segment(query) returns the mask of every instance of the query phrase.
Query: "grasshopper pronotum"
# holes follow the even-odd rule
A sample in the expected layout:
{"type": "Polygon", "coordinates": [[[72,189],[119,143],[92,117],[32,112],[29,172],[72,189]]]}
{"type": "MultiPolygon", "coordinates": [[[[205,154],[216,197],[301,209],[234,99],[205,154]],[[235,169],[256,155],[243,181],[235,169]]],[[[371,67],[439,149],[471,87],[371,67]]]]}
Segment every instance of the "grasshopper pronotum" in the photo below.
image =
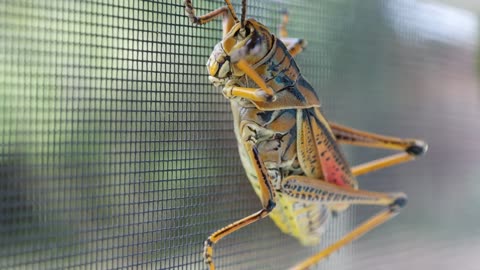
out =
{"type": "Polygon", "coordinates": [[[383,210],[360,225],[333,244],[295,266],[294,269],[306,269],[345,245],[395,216],[406,203],[406,195],[402,193],[378,193],[359,189],[356,176],[411,160],[427,151],[427,146],[423,141],[390,137],[352,129],[326,120],[320,109],[320,102],[313,88],[300,73],[293,57],[302,51],[306,44],[302,39],[289,38],[286,29],[288,14],[284,14],[278,38],[265,26],[253,19],[246,19],[246,0],[242,0],[242,11],[240,19],[236,15],[230,0],[225,0],[226,5],[203,16],[196,16],[191,0],[185,0],[186,11],[192,23],[199,25],[207,23],[219,16],[223,16],[223,39],[215,47],[207,63],[209,79],[214,85],[223,87],[223,94],[231,103],[234,119],[234,127],[242,163],[249,179],[261,201],[262,209],[215,232],[205,241],[204,257],[211,270],[216,268],[213,262],[213,245],[225,236],[262,218],[270,216],[282,231],[295,237],[304,245],[313,245],[319,242],[330,213],[344,210],[351,204],[377,205],[386,206],[383,210]],[[359,146],[392,149],[403,152],[355,166],[350,167],[340,150],[338,144],[349,144],[359,146]]]}

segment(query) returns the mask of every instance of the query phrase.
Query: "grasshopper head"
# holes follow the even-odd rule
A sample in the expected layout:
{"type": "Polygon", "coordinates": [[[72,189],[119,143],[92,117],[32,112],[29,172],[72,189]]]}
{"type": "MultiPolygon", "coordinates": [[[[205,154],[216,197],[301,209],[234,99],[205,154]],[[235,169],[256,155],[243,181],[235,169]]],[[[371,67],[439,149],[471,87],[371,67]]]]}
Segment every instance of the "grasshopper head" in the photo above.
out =
{"type": "Polygon", "coordinates": [[[209,72],[209,78],[212,83],[217,86],[224,85],[227,80],[244,75],[242,71],[234,66],[241,59],[246,60],[250,65],[254,66],[264,58],[269,53],[272,48],[274,40],[273,36],[267,28],[253,19],[249,19],[244,22],[243,28],[241,23],[236,23],[220,43],[216,45],[207,63],[207,67],[209,72]]]}

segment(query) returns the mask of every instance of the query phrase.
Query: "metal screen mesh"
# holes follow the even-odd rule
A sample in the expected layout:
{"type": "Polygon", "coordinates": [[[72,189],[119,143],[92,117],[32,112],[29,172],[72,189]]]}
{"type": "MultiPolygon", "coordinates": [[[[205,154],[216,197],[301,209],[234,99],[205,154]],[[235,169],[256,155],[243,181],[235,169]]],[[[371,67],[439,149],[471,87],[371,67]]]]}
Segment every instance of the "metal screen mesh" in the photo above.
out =
{"type": "MultiPolygon", "coordinates": [[[[204,269],[202,254],[204,240],[215,230],[259,210],[261,204],[246,179],[238,156],[229,104],[208,81],[205,63],[213,47],[221,39],[221,23],[217,21],[201,27],[192,26],[184,14],[183,1],[172,0],[152,1],[0,1],[0,269],[204,269]]],[[[374,190],[400,191],[407,189],[420,199],[409,208],[424,210],[420,205],[434,205],[435,199],[415,192],[417,181],[424,191],[438,174],[428,173],[453,160],[435,159],[453,148],[442,148],[445,141],[434,137],[442,119],[433,117],[435,104],[420,109],[423,103],[438,95],[446,97],[452,93],[436,89],[454,89],[453,82],[463,82],[463,88],[473,89],[477,87],[473,66],[476,45],[476,22],[471,14],[460,13],[474,30],[459,41],[422,27],[424,19],[411,15],[419,6],[411,1],[303,1],[266,1],[249,1],[248,14],[275,30],[280,21],[280,9],[287,8],[290,12],[289,35],[308,39],[308,49],[296,59],[303,73],[317,90],[328,117],[359,128],[401,136],[423,137],[440,148],[419,165],[407,165],[384,174],[374,175],[365,185],[374,190]],[[452,64],[466,76],[451,81],[452,85],[445,85],[429,76],[430,84],[402,84],[404,80],[421,81],[415,74],[434,73],[436,67],[441,75],[450,74],[452,64]],[[402,183],[400,179],[406,176],[421,178],[402,183]]],[[[322,247],[304,248],[292,238],[281,233],[268,218],[229,236],[216,246],[215,260],[219,269],[285,269],[322,247]]],[[[353,208],[331,221],[321,247],[331,243],[368,215],[353,208]]],[[[363,251],[353,252],[356,245],[347,247],[321,265],[318,269],[349,269],[362,262],[363,251]]],[[[480,116],[471,98],[479,96],[472,91],[455,101],[471,110],[452,112],[463,123],[461,115],[480,116]]],[[[412,209],[406,219],[397,218],[386,226],[399,222],[401,230],[415,230],[417,213],[412,209]]],[[[346,149],[355,164],[376,156],[376,152],[346,149]]],[[[218,8],[224,1],[198,1],[194,2],[199,14],[218,8]]],[[[371,269],[392,269],[375,267],[375,259],[364,260],[371,269]]],[[[450,32],[459,32],[466,25],[454,25],[450,32]]],[[[474,157],[478,148],[468,148],[467,153],[474,157]]],[[[388,235],[391,231],[381,228],[379,235],[388,235]]],[[[472,130],[480,130],[478,124],[472,123],[472,130]]],[[[474,133],[465,132],[463,139],[474,133]]]]}

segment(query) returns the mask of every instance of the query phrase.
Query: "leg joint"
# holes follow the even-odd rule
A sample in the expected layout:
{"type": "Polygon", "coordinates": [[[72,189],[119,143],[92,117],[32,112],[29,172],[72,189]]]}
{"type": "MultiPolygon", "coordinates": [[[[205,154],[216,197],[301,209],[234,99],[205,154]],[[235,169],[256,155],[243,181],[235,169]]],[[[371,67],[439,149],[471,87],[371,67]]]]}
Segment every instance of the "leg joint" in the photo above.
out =
{"type": "Polygon", "coordinates": [[[408,147],[405,151],[409,154],[413,156],[420,156],[426,153],[428,149],[428,145],[423,141],[419,140],[415,140],[412,145],[408,147]]]}
{"type": "Polygon", "coordinates": [[[204,243],[205,247],[209,247],[213,246],[213,242],[210,238],[210,236],[204,243]]]}
{"type": "Polygon", "coordinates": [[[212,255],[213,249],[212,251],[213,242],[210,238],[212,237],[209,237],[204,243],[204,262],[208,265],[210,265],[212,262],[212,255]]]}
{"type": "Polygon", "coordinates": [[[401,209],[405,207],[408,201],[406,194],[395,199],[389,206],[390,210],[393,212],[397,212],[401,210],[401,209]]]}
{"type": "Polygon", "coordinates": [[[269,200],[267,203],[266,208],[265,206],[265,210],[267,211],[268,214],[270,212],[275,208],[276,204],[273,200],[269,200]]]}

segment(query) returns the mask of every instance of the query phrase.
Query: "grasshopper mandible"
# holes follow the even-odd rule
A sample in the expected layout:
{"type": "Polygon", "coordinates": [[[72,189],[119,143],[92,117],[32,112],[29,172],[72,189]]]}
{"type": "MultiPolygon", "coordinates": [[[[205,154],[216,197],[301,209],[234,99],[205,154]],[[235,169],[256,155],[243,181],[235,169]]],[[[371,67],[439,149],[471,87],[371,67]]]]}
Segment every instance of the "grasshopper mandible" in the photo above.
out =
{"type": "Polygon", "coordinates": [[[231,103],[234,122],[234,129],[238,143],[241,160],[249,180],[260,199],[262,207],[258,212],[237,221],[215,232],[205,241],[204,258],[210,269],[216,269],[213,260],[213,245],[226,236],[269,215],[282,231],[295,237],[304,245],[313,245],[319,242],[330,214],[344,210],[351,204],[376,205],[386,206],[383,210],[360,225],[333,244],[297,265],[292,269],[306,269],[345,245],[395,216],[408,200],[404,193],[382,193],[358,189],[356,176],[408,161],[426,152],[427,146],[422,140],[404,139],[374,134],[334,123],[326,120],[320,108],[320,102],[313,88],[300,73],[293,57],[302,51],[306,44],[302,39],[288,38],[286,27],[289,13],[284,13],[278,38],[265,26],[253,19],[246,19],[246,0],[242,0],[242,12],[239,20],[230,0],[224,0],[227,5],[202,16],[196,16],[191,0],[184,0],[186,12],[192,23],[200,25],[223,15],[223,39],[215,47],[207,63],[210,81],[216,86],[223,87],[223,94],[231,103]],[[339,144],[399,150],[403,152],[355,166],[350,167],[339,148],[339,144]]]}

